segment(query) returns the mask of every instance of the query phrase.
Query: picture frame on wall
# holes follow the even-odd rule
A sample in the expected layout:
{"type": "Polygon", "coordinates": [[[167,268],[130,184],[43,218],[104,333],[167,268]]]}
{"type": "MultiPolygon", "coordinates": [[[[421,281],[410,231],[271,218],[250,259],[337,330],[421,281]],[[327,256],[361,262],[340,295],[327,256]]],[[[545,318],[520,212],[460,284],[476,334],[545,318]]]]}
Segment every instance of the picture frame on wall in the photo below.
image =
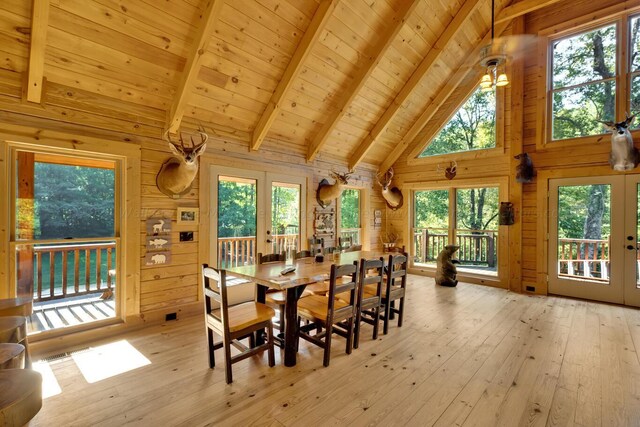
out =
{"type": "Polygon", "coordinates": [[[188,225],[186,224],[196,225],[198,224],[199,208],[191,207],[179,207],[177,210],[177,224],[188,225]]]}

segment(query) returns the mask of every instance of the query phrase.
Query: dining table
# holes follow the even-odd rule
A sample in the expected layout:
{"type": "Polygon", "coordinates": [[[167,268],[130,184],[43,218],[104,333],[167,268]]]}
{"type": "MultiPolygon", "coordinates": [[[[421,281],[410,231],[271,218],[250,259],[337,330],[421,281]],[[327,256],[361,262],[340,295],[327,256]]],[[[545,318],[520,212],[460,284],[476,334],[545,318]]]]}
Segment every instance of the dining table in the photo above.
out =
{"type": "Polygon", "coordinates": [[[326,255],[321,263],[316,261],[314,257],[303,258],[293,261],[290,265],[284,262],[236,266],[227,269],[227,274],[253,281],[257,284],[257,301],[264,303],[267,289],[284,290],[286,295],[285,308],[284,357],[284,366],[291,367],[296,365],[298,327],[297,314],[297,303],[307,285],[324,281],[328,281],[332,264],[342,265],[349,264],[362,259],[377,259],[390,256],[389,254],[381,251],[352,251],[326,255]],[[294,271],[287,274],[281,274],[284,269],[291,266],[296,267],[294,271]]]}

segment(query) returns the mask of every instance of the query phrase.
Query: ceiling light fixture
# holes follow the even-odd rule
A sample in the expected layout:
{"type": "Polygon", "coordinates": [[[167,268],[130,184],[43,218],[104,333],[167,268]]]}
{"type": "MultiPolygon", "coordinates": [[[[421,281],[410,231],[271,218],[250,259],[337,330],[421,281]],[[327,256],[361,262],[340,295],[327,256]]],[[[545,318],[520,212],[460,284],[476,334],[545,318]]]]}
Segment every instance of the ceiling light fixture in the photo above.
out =
{"type": "Polygon", "coordinates": [[[490,91],[498,87],[503,87],[509,85],[509,80],[505,71],[505,65],[507,57],[505,53],[494,43],[495,9],[495,0],[492,0],[491,19],[491,43],[481,49],[480,56],[480,65],[486,68],[486,72],[482,77],[480,85],[482,91],[490,91]]]}

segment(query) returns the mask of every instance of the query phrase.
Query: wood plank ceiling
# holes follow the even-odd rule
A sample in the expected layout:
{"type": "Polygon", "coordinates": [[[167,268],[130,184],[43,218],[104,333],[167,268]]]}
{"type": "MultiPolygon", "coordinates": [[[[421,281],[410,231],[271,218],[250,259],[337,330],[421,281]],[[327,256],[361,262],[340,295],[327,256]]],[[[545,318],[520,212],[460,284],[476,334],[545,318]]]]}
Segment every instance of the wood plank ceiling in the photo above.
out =
{"type": "MultiPolygon", "coordinates": [[[[387,168],[429,121],[429,112],[453,92],[450,80],[461,65],[471,67],[475,61],[472,54],[490,29],[491,0],[480,0],[248,0],[3,0],[0,4],[0,109],[7,97],[24,98],[51,109],[61,97],[69,108],[100,98],[99,105],[141,125],[159,122],[160,127],[174,131],[183,123],[233,133],[254,150],[283,145],[311,160],[320,155],[353,168],[362,162],[387,168]]],[[[527,12],[536,4],[549,4],[555,1],[524,0],[508,7],[509,0],[495,0],[498,19],[504,28],[513,17],[527,12]]]]}

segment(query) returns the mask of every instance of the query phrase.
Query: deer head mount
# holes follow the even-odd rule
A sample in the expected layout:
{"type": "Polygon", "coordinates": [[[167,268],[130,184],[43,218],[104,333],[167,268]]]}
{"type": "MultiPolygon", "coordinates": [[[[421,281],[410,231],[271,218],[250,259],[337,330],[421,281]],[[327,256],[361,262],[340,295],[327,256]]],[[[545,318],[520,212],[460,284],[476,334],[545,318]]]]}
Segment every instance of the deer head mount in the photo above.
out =
{"type": "Polygon", "coordinates": [[[401,190],[396,187],[391,188],[391,184],[393,177],[394,173],[393,168],[389,168],[381,180],[378,174],[376,177],[377,183],[381,186],[382,190],[381,194],[385,201],[388,207],[395,210],[403,206],[403,196],[401,190]]]}
{"type": "Polygon", "coordinates": [[[617,171],[622,171],[634,169],[640,161],[640,155],[638,151],[634,146],[632,136],[629,130],[629,125],[633,122],[635,115],[630,117],[625,113],[626,120],[616,123],[610,121],[606,122],[598,121],[605,125],[606,129],[612,133],[611,140],[611,149],[609,161],[612,168],[617,171]]]}
{"type": "Polygon", "coordinates": [[[178,198],[189,192],[193,181],[198,171],[198,157],[205,151],[208,135],[202,130],[197,131],[202,141],[196,143],[193,138],[193,134],[190,138],[191,146],[186,146],[180,133],[179,144],[171,140],[168,129],[162,137],[169,143],[170,150],[176,155],[167,160],[162,166],[156,177],[156,185],[163,194],[173,198],[178,198]]]}
{"type": "MultiPolygon", "coordinates": [[[[444,174],[447,179],[451,180],[456,176],[457,170],[457,163],[458,162],[454,161],[452,163],[451,161],[449,167],[445,168],[444,170],[444,174]]],[[[442,166],[438,164],[437,169],[438,172],[442,172],[443,170],[442,166]]]]}
{"type": "Polygon", "coordinates": [[[529,183],[533,181],[536,174],[533,163],[531,159],[527,153],[522,153],[513,157],[521,162],[516,166],[516,181],[522,183],[529,183]]]}
{"type": "Polygon", "coordinates": [[[331,172],[331,176],[335,179],[335,183],[330,185],[327,179],[322,179],[319,184],[316,194],[317,202],[325,209],[331,202],[333,200],[340,196],[343,186],[348,184],[348,179],[352,173],[350,172],[344,174],[340,174],[335,172],[331,172]]]}

